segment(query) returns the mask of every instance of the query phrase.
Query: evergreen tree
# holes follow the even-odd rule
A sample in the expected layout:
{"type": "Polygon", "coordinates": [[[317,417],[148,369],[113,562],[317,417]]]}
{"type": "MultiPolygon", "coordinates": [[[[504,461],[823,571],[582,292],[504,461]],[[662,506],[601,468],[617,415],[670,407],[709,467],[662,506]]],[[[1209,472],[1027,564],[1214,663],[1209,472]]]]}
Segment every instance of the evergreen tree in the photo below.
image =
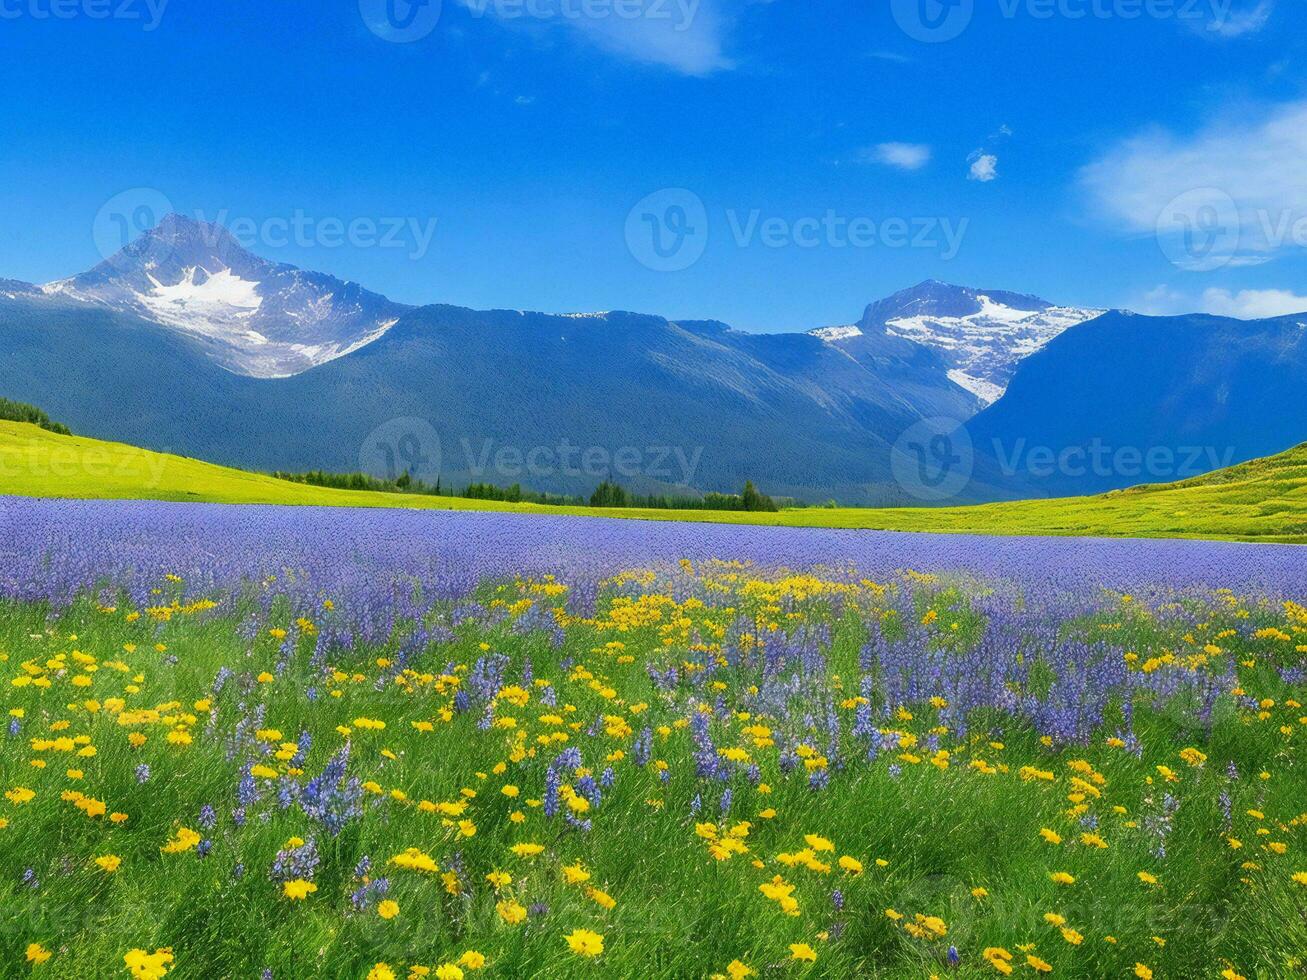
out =
{"type": "Polygon", "coordinates": [[[740,498],[742,510],[749,512],[776,512],[778,508],[772,499],[758,491],[751,480],[747,480],[740,498]]]}
{"type": "Polygon", "coordinates": [[[621,485],[605,479],[596,489],[590,499],[590,506],[598,508],[619,507],[629,507],[631,502],[628,492],[621,485]]]}
{"type": "Polygon", "coordinates": [[[53,433],[64,435],[71,435],[67,427],[50,419],[46,413],[35,407],[27,404],[0,398],[0,420],[13,421],[34,424],[53,433]]]}

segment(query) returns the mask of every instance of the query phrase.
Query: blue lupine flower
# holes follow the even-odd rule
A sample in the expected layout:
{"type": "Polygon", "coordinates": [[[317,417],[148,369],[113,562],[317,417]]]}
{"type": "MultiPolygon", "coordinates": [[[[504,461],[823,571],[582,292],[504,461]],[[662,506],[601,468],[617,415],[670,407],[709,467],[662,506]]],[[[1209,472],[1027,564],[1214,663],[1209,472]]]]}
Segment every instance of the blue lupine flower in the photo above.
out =
{"type": "Polygon", "coordinates": [[[352,820],[362,816],[361,800],[363,791],[360,781],[354,777],[346,778],[351,746],[347,741],[344,746],[331,758],[321,774],[309,781],[300,793],[299,802],[302,811],[311,819],[323,825],[331,836],[335,836],[352,820]]]}

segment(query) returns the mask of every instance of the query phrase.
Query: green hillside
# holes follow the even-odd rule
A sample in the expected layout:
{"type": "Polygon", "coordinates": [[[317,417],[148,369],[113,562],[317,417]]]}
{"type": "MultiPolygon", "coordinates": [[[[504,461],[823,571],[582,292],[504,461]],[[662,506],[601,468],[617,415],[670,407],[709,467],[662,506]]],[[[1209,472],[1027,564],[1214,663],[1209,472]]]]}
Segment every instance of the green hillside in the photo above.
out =
{"type": "Polygon", "coordinates": [[[53,433],[30,424],[0,421],[0,494],[43,497],[183,500],[227,503],[383,507],[547,513],[626,518],[951,533],[1217,538],[1307,544],[1307,444],[1277,455],[1176,484],[1138,487],[1097,497],[1026,501],[953,508],[839,509],[810,508],[764,513],[551,507],[313,487],[115,443],[53,433]]]}
{"type": "Polygon", "coordinates": [[[549,509],[524,505],[319,488],[118,443],[52,433],[34,425],[0,420],[0,494],[81,499],[147,499],[228,503],[418,508],[436,506],[442,509],[544,511],[549,509]]]}

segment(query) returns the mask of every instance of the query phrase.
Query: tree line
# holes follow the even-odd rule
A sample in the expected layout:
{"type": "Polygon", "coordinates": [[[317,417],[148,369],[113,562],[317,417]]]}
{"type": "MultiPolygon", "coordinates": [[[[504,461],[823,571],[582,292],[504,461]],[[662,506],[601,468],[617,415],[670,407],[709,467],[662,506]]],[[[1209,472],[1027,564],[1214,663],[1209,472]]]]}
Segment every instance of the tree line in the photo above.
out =
{"type": "Polygon", "coordinates": [[[773,499],[757,490],[752,482],[747,480],[741,494],[728,494],[709,492],[701,496],[643,495],[632,494],[619,484],[609,481],[605,481],[596,488],[589,501],[589,506],[597,508],[610,508],[615,507],[653,509],[777,512],[780,508],[773,499]]]}
{"type": "Polygon", "coordinates": [[[71,431],[65,425],[51,420],[45,412],[31,405],[0,397],[0,420],[34,424],[45,430],[62,435],[71,435],[71,431]]]}
{"type": "Polygon", "coordinates": [[[485,482],[471,483],[460,490],[445,487],[439,477],[431,484],[405,473],[394,479],[383,479],[364,473],[335,473],[319,470],[295,473],[277,471],[272,476],[286,481],[335,489],[413,494],[518,503],[531,503],[555,506],[589,506],[597,508],[624,508],[776,512],[781,508],[773,498],[760,492],[750,480],[738,495],[710,492],[700,496],[655,494],[635,495],[616,482],[604,480],[589,497],[546,493],[530,490],[516,483],[506,487],[485,482]]]}

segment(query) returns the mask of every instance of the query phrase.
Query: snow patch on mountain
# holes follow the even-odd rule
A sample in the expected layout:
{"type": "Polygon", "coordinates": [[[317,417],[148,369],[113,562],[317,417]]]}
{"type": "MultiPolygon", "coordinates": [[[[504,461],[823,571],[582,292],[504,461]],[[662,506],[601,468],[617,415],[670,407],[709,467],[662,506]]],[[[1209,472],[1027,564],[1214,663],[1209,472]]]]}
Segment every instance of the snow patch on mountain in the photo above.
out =
{"type": "Polygon", "coordinates": [[[852,325],[819,328],[809,331],[810,335],[818,338],[828,343],[833,343],[862,336],[862,332],[859,327],[852,325]]]}
{"type": "Polygon", "coordinates": [[[172,214],[154,228],[90,271],[40,287],[44,294],[108,307],[178,330],[199,341],[211,357],[231,372],[262,378],[291,376],[352,352],[380,338],[407,308],[349,282],[264,259],[247,251],[225,229],[172,214]]]}
{"type": "Polygon", "coordinates": [[[991,404],[999,399],[1004,393],[1004,389],[997,385],[985,380],[974,377],[959,369],[952,369],[947,372],[947,376],[956,384],[976,395],[986,405],[991,404]]]}
{"type": "Polygon", "coordinates": [[[1020,361],[1036,352],[1067,329],[1101,315],[1101,310],[1046,305],[1043,301],[1021,302],[1024,298],[1014,298],[1020,305],[998,300],[988,294],[974,293],[976,310],[962,315],[938,315],[926,312],[905,316],[891,316],[883,321],[885,332],[939,351],[950,365],[950,378],[989,404],[1002,397],[1020,361]]]}
{"type": "Polygon", "coordinates": [[[178,282],[170,284],[160,282],[147,272],[147,276],[153,287],[149,293],[136,295],[137,301],[159,321],[206,336],[232,341],[245,339],[260,347],[269,343],[266,337],[248,327],[248,320],[263,303],[258,291],[260,284],[242,279],[227,268],[210,274],[197,267],[190,267],[178,282]]]}
{"type": "Polygon", "coordinates": [[[299,355],[305,360],[317,364],[342,357],[364,347],[383,336],[399,319],[395,318],[384,322],[374,331],[346,345],[336,344],[309,345],[295,344],[290,346],[291,351],[299,355]]]}
{"type": "MultiPolygon", "coordinates": [[[[262,378],[290,377],[376,342],[410,309],[352,283],[250,254],[225,228],[170,214],[160,224],[88,272],[37,288],[0,279],[0,296],[11,298],[24,293],[96,305],[138,317],[185,335],[202,346],[207,355],[233,373],[262,378]]],[[[1068,328],[1099,315],[1100,311],[1056,306],[1033,296],[995,290],[985,291],[929,280],[869,305],[860,322],[809,330],[809,335],[842,352],[854,366],[879,365],[899,358],[932,383],[951,388],[948,381],[976,397],[967,401],[978,410],[1003,396],[1019,362],[1068,328]]],[[[729,326],[711,321],[686,321],[686,330],[714,339],[734,335],[729,326]]],[[[629,319],[627,314],[571,311],[560,316],[579,321],[629,319]]]]}

